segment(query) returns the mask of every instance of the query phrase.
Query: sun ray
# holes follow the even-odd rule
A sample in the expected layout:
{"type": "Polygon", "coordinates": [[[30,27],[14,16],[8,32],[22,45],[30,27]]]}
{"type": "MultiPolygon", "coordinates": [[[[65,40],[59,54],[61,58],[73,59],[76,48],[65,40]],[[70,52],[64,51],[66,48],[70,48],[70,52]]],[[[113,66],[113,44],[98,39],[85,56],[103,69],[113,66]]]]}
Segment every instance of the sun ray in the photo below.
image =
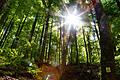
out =
{"type": "Polygon", "coordinates": [[[70,32],[71,28],[74,28],[74,30],[79,31],[80,28],[85,24],[84,21],[84,17],[85,15],[88,11],[88,9],[84,10],[81,11],[81,10],[77,4],[75,5],[69,5],[63,4],[63,8],[57,13],[57,15],[59,18],[61,24],[59,24],[61,25],[57,27],[61,27],[65,26],[66,27],[66,31],[69,32],[70,32]]]}

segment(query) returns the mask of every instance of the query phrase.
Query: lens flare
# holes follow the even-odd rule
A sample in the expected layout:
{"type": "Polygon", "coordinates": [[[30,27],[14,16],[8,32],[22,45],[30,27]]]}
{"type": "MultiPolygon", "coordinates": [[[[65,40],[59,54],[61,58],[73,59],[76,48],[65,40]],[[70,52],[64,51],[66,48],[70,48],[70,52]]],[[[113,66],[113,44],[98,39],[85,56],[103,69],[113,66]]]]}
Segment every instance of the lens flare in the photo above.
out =
{"type": "Polygon", "coordinates": [[[81,20],[80,16],[79,16],[75,13],[71,13],[67,14],[64,18],[66,27],[67,26],[72,27],[75,29],[77,29],[77,26],[78,28],[81,22],[81,20]]]}
{"type": "Polygon", "coordinates": [[[59,16],[62,23],[61,26],[65,26],[65,27],[69,33],[71,29],[77,30],[76,31],[80,29],[80,26],[81,28],[83,24],[82,17],[84,14],[85,13],[87,12],[82,12],[84,11],[80,12],[80,8],[77,7],[77,5],[72,6],[68,6],[64,5],[64,7],[61,12],[62,13],[59,13],[58,17],[59,16]]]}
{"type": "Polygon", "coordinates": [[[89,10],[86,9],[86,10],[80,7],[80,5],[76,4],[74,5],[64,4],[61,10],[58,11],[57,14],[54,15],[60,18],[59,19],[60,25],[56,26],[59,28],[64,26],[66,31],[69,33],[70,32],[74,30],[78,32],[82,27],[82,26],[86,26],[87,24],[86,20],[85,22],[86,18],[85,20],[86,16],[86,14],[89,10]]]}

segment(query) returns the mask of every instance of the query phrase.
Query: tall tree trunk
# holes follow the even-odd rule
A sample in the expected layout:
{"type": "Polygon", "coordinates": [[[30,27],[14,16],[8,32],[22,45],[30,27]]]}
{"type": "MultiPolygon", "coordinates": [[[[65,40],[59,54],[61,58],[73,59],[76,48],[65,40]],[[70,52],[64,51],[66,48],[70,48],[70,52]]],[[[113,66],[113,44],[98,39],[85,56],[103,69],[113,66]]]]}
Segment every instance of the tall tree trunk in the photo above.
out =
{"type": "Polygon", "coordinates": [[[80,63],[79,62],[79,58],[78,47],[77,39],[76,30],[75,31],[75,35],[74,33],[75,38],[75,42],[76,52],[76,64],[80,63]]]}
{"type": "Polygon", "coordinates": [[[19,36],[20,35],[23,28],[26,20],[27,18],[27,16],[26,16],[18,32],[17,36],[19,36]]]}
{"type": "Polygon", "coordinates": [[[8,26],[7,26],[3,35],[4,36],[1,36],[0,42],[0,46],[2,46],[5,38],[6,38],[9,32],[9,28],[10,30],[12,23],[13,25],[13,22],[14,16],[10,21],[8,26]]]}
{"type": "Polygon", "coordinates": [[[101,55],[101,66],[102,76],[102,80],[116,80],[115,75],[115,68],[114,55],[114,51],[112,39],[110,28],[107,17],[104,11],[103,12],[103,7],[100,1],[101,0],[96,0],[95,8],[96,14],[96,15],[98,22],[100,34],[100,41],[101,55]]]}
{"type": "Polygon", "coordinates": [[[90,64],[92,61],[91,57],[92,55],[92,50],[90,42],[90,37],[88,32],[87,36],[88,48],[89,58],[90,64]]]}
{"type": "Polygon", "coordinates": [[[85,38],[85,32],[83,27],[82,26],[83,37],[84,43],[86,54],[87,65],[89,62],[89,61],[88,58],[89,60],[88,55],[87,44],[85,38]]]}
{"type": "Polygon", "coordinates": [[[46,20],[45,29],[44,38],[42,46],[42,49],[40,53],[40,64],[44,63],[43,62],[44,54],[47,41],[48,30],[50,17],[50,13],[52,1],[50,1],[52,0],[48,1],[48,7],[46,4],[44,0],[42,0],[43,3],[46,8],[47,6],[48,10],[46,16],[46,20]]]}
{"type": "Polygon", "coordinates": [[[39,62],[41,54],[41,51],[43,39],[45,26],[43,24],[42,32],[41,33],[41,37],[39,41],[39,46],[37,54],[35,56],[35,61],[39,68],[41,64],[40,62],[39,62]]]}
{"type": "Polygon", "coordinates": [[[13,20],[8,31],[5,37],[1,46],[2,47],[3,47],[6,40],[10,32],[11,31],[14,24],[13,20]]]}
{"type": "Polygon", "coordinates": [[[71,40],[70,42],[71,38],[71,35],[69,35],[68,40],[69,41],[68,44],[68,61],[70,65],[71,63],[71,40]]]}
{"type": "Polygon", "coordinates": [[[44,55],[46,43],[47,41],[48,29],[49,25],[50,13],[48,10],[46,17],[46,21],[45,28],[44,38],[42,46],[42,49],[40,53],[40,64],[44,63],[43,62],[44,55]]]}
{"type": "Polygon", "coordinates": [[[45,29],[45,25],[43,23],[43,26],[40,39],[39,43],[39,47],[38,52],[40,52],[41,45],[43,41],[42,42],[43,38],[45,29]]]}
{"type": "Polygon", "coordinates": [[[61,32],[62,30],[62,35],[61,40],[62,38],[61,43],[62,44],[61,47],[62,53],[61,57],[62,61],[62,67],[61,65],[62,69],[62,74],[65,70],[65,68],[64,68],[66,64],[66,60],[67,48],[67,42],[65,30],[65,26],[63,26],[61,32]]]}
{"type": "Polygon", "coordinates": [[[4,21],[3,25],[0,25],[1,26],[3,27],[0,28],[0,29],[2,33],[0,36],[0,38],[3,36],[5,28],[6,23],[8,18],[6,18],[5,23],[4,21]]]}
{"type": "Polygon", "coordinates": [[[52,19],[52,23],[50,24],[52,24],[50,29],[50,33],[49,44],[48,56],[48,60],[47,58],[48,62],[49,63],[50,58],[51,47],[52,35],[52,31],[53,21],[52,19]]]}
{"type": "Polygon", "coordinates": [[[33,23],[32,28],[30,32],[30,35],[29,42],[31,42],[33,34],[34,34],[35,28],[37,21],[38,15],[38,11],[35,16],[35,19],[33,23]]]}
{"type": "Polygon", "coordinates": [[[60,26],[60,32],[59,33],[60,37],[59,41],[60,39],[59,44],[59,64],[61,64],[61,46],[62,42],[61,44],[62,40],[61,42],[62,38],[62,31],[60,26]]]}

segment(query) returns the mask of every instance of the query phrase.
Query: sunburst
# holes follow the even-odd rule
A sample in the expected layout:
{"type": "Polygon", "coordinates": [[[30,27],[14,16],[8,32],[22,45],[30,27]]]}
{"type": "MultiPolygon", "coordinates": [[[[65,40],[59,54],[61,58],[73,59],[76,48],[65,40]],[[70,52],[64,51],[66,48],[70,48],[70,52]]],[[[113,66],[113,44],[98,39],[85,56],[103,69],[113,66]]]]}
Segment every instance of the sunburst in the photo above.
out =
{"type": "Polygon", "coordinates": [[[62,22],[61,27],[64,26],[65,26],[68,32],[70,32],[71,29],[73,29],[77,31],[84,25],[83,17],[82,17],[87,11],[88,10],[84,10],[80,11],[80,7],[79,9],[77,5],[72,6],[68,6],[64,5],[64,10],[63,8],[61,12],[60,10],[60,14],[59,12],[57,16],[60,18],[61,22],[62,22]]]}

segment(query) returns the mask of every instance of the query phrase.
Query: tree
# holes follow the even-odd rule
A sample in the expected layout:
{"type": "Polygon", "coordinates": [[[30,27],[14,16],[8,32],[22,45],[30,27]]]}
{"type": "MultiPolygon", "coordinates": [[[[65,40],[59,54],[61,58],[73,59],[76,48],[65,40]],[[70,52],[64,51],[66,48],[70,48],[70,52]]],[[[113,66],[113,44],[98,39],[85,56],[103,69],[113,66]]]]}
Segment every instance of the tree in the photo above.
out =
{"type": "Polygon", "coordinates": [[[104,11],[103,12],[103,7],[100,1],[98,0],[96,0],[96,4],[94,4],[95,6],[96,16],[98,21],[100,36],[100,41],[101,55],[101,66],[102,76],[102,80],[116,80],[115,75],[115,69],[114,54],[113,42],[112,40],[111,31],[108,21],[107,17],[104,11]]]}

